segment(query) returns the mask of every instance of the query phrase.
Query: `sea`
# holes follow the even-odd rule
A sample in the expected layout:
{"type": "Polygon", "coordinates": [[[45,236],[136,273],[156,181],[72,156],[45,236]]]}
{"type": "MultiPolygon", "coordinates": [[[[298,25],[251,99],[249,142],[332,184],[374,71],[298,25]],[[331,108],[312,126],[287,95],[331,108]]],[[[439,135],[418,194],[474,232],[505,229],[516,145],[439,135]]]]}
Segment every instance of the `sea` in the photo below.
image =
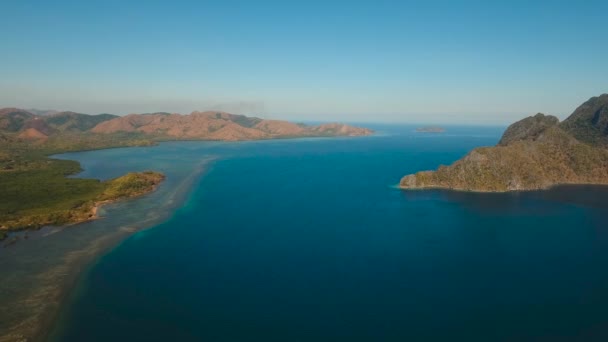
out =
{"type": "MultiPolygon", "coordinates": [[[[445,134],[416,133],[413,125],[371,125],[377,134],[366,137],[288,139],[245,142],[164,142],[158,146],[113,149],[63,154],[56,157],[79,161],[85,170],[75,177],[110,179],[129,171],[158,170],[168,176],[157,192],[145,197],[104,207],[101,220],[57,231],[54,244],[77,244],[89,235],[124,233],[82,264],[49,329],[51,341],[529,341],[608,341],[608,188],[595,186],[564,186],[545,191],[484,194],[441,190],[400,190],[396,186],[403,175],[452,163],[475,147],[496,145],[505,127],[446,127],[445,134]]],[[[36,251],[43,247],[45,238],[38,238],[36,251]]]]}

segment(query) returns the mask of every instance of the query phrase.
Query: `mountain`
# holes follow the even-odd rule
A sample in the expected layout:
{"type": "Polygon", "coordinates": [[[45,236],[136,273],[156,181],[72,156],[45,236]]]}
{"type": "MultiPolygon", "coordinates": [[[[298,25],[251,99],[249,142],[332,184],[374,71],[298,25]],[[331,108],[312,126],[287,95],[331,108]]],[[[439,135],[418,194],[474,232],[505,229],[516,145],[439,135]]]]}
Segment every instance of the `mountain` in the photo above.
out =
{"type": "Polygon", "coordinates": [[[54,134],[66,132],[77,133],[87,132],[101,122],[116,118],[119,116],[107,114],[91,115],[69,112],[59,112],[49,113],[42,115],[33,114],[30,110],[26,110],[14,108],[5,108],[0,110],[0,132],[9,133],[17,133],[17,136],[22,139],[42,139],[54,134]]]}
{"type": "Polygon", "coordinates": [[[400,187],[406,189],[438,188],[484,192],[488,191],[497,192],[519,190],[545,189],[558,184],[608,184],[608,151],[607,147],[608,93],[597,97],[593,97],[575,110],[567,119],[560,123],[556,117],[540,114],[520,120],[508,127],[497,146],[476,148],[461,159],[449,166],[441,166],[435,171],[424,171],[403,177],[400,182],[400,187]]]}
{"type": "Polygon", "coordinates": [[[278,120],[264,120],[259,118],[214,111],[194,112],[188,115],[163,113],[130,114],[122,117],[109,114],[90,115],[66,111],[39,115],[34,114],[29,111],[15,108],[0,109],[0,132],[8,134],[14,133],[18,138],[26,140],[41,139],[62,134],[86,133],[107,134],[123,132],[130,133],[138,133],[159,138],[182,140],[216,140],[227,141],[250,140],[291,137],[324,136],[359,136],[372,134],[372,130],[335,123],[310,126],[278,120]]]}
{"type": "Polygon", "coordinates": [[[35,109],[31,108],[33,109],[25,109],[29,112],[35,115],[43,116],[52,115],[60,112],[61,111],[53,110],[45,110],[35,109]]]}
{"type": "Polygon", "coordinates": [[[273,138],[309,136],[355,136],[368,135],[373,132],[368,129],[354,127],[342,124],[327,124],[316,126],[307,126],[279,120],[266,120],[223,112],[207,111],[205,112],[194,112],[188,115],[159,113],[155,114],[132,114],[122,117],[115,118],[101,123],[94,127],[90,132],[97,133],[138,132],[179,139],[227,140],[228,141],[266,139],[273,138]]]}
{"type": "Polygon", "coordinates": [[[78,132],[87,131],[93,128],[101,122],[107,121],[119,117],[111,114],[104,114],[90,115],[66,111],[67,112],[60,112],[48,115],[42,119],[48,124],[48,125],[57,130],[63,132],[67,131],[74,132],[78,132]]]}
{"type": "Polygon", "coordinates": [[[555,126],[559,124],[559,119],[556,117],[539,113],[534,116],[528,117],[513,124],[507,128],[498,144],[500,146],[505,146],[516,141],[527,140],[531,140],[533,141],[539,138],[546,129],[555,126]]]}
{"type": "Polygon", "coordinates": [[[27,111],[15,108],[5,108],[0,110],[0,131],[5,132],[18,132],[24,127],[25,123],[34,118],[35,115],[27,111]]]}
{"type": "Polygon", "coordinates": [[[608,145],[608,94],[604,94],[598,97],[593,97],[589,100],[577,108],[572,115],[565,120],[560,125],[564,130],[568,132],[580,141],[592,144],[608,145]]]}

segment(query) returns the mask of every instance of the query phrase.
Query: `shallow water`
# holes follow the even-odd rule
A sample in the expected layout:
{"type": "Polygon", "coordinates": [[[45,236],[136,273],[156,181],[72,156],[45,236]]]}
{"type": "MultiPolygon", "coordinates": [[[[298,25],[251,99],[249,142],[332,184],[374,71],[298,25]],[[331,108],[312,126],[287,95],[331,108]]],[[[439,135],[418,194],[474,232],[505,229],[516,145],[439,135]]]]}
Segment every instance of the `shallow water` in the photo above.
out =
{"type": "Polygon", "coordinates": [[[181,205],[195,182],[199,179],[215,156],[208,154],[201,154],[178,162],[166,156],[150,156],[151,147],[106,150],[91,152],[70,153],[54,157],[81,160],[86,170],[77,176],[104,179],[115,177],[130,171],[146,170],[152,167],[167,174],[167,178],[155,192],[136,199],[105,205],[98,211],[102,219],[64,227],[46,227],[37,231],[25,231],[14,234],[18,239],[16,243],[3,244],[0,249],[0,341],[12,341],[22,337],[37,338],[46,333],[65,296],[65,289],[69,290],[86,267],[100,254],[134,232],[154,225],[164,221],[181,205]]]}
{"type": "Polygon", "coordinates": [[[449,128],[450,134],[414,134],[411,127],[377,127],[383,134],[364,138],[308,139],[232,143],[174,142],[151,148],[119,149],[70,154],[62,157],[79,160],[87,170],[81,176],[104,178],[119,176],[124,170],[163,169],[170,176],[157,194],[106,210],[107,218],[135,221],[165,207],[168,216],[151,229],[136,232],[102,257],[81,277],[52,333],[53,341],[157,340],[270,341],[487,340],[604,340],[608,335],[608,230],[604,215],[608,205],[607,187],[563,187],[543,192],[487,194],[441,191],[401,191],[393,187],[402,175],[451,163],[473,147],[496,144],[501,128],[449,128]],[[167,197],[161,196],[203,159],[208,161],[204,177],[197,177],[176,210],[166,205],[167,197]]]}

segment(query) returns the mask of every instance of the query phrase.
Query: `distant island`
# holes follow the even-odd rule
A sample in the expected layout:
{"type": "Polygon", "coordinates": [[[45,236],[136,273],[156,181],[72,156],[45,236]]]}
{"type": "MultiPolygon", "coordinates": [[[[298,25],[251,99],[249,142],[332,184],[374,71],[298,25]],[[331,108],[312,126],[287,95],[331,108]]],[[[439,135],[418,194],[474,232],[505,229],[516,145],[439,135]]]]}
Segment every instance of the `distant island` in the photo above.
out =
{"type": "Polygon", "coordinates": [[[517,122],[507,128],[497,146],[476,148],[450,166],[441,166],[435,171],[424,171],[403,177],[400,182],[400,187],[404,189],[421,189],[434,188],[484,192],[497,192],[544,189],[561,184],[608,184],[608,93],[597,97],[593,97],[577,108],[567,119],[560,123],[556,117],[540,113],[517,122]]]}
{"type": "Polygon", "coordinates": [[[427,127],[420,127],[415,130],[418,133],[444,133],[445,131],[445,129],[441,127],[433,126],[429,126],[427,127]]]}
{"type": "Polygon", "coordinates": [[[201,140],[234,141],[310,137],[363,136],[372,134],[372,130],[336,123],[313,125],[299,124],[277,120],[268,120],[216,111],[194,112],[188,115],[164,113],[138,114],[119,116],[108,114],[90,115],[72,112],[26,110],[14,108],[0,109],[0,200],[0,240],[6,237],[9,231],[37,228],[47,225],[61,225],[89,220],[96,218],[96,209],[100,204],[141,195],[153,191],[165,176],[155,172],[130,173],[116,179],[103,182],[91,179],[65,178],[82,170],[75,161],[51,159],[49,155],[66,152],[130,146],[150,146],[162,141],[177,140],[201,140]]]}

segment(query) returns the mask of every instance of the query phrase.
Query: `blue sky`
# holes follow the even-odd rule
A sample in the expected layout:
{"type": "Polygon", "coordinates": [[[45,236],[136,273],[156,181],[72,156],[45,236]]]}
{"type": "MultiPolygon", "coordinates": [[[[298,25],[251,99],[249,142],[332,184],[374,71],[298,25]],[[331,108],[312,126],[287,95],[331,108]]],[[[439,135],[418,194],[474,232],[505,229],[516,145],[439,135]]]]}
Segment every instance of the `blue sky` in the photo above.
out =
{"type": "Polygon", "coordinates": [[[48,1],[4,0],[0,4],[0,106],[65,109],[89,113],[108,112],[122,114],[133,112],[166,111],[187,113],[194,110],[219,109],[264,117],[298,120],[323,120],[466,124],[505,124],[539,111],[564,117],[589,97],[608,92],[608,26],[606,17],[608,1],[234,1],[48,1]]]}

